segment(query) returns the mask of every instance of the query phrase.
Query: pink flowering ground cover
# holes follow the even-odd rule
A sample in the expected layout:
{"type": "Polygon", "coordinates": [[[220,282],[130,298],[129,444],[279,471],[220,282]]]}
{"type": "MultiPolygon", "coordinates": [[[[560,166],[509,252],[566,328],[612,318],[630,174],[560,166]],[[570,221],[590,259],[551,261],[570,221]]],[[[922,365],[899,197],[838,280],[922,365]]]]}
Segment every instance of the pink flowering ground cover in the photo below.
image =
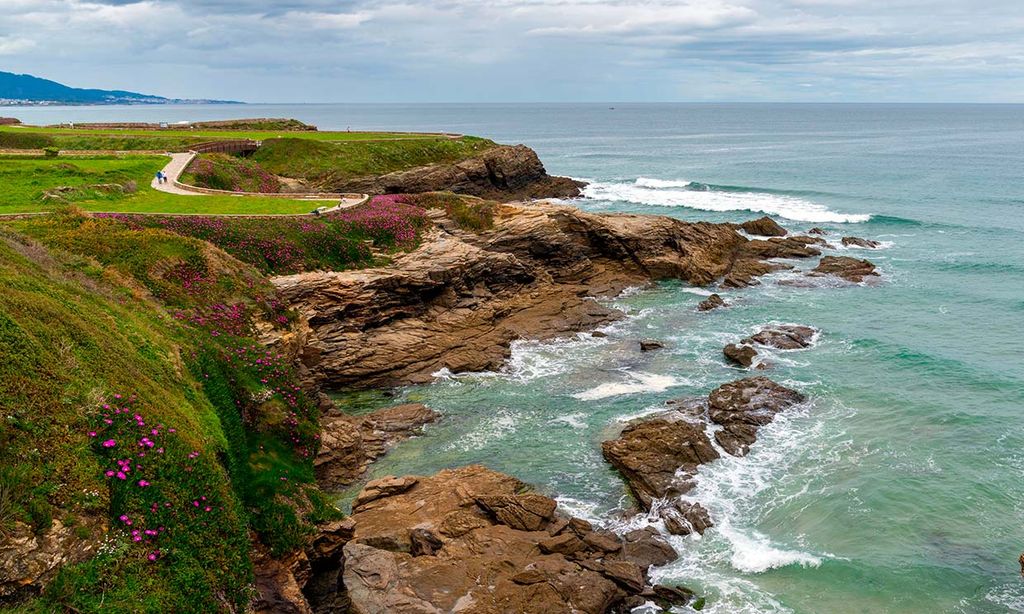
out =
{"type": "Polygon", "coordinates": [[[0,242],[0,332],[0,403],[7,413],[0,425],[0,484],[19,483],[11,518],[0,517],[0,534],[16,520],[42,534],[59,520],[80,538],[99,545],[86,560],[63,568],[30,611],[241,612],[251,603],[251,540],[257,540],[278,556],[296,549],[317,522],[339,514],[314,484],[312,462],[318,448],[318,407],[303,392],[287,357],[254,342],[255,318],[286,328],[294,316],[277,300],[263,277],[192,238],[159,229],[68,212],[29,220],[17,226],[18,239],[0,242]]]}
{"type": "Polygon", "coordinates": [[[281,192],[281,182],[276,176],[262,168],[258,163],[245,158],[216,153],[200,155],[190,164],[182,178],[183,182],[206,188],[242,192],[277,193],[281,192]]]}
{"type": "Polygon", "coordinates": [[[369,202],[359,207],[317,217],[309,216],[255,217],[165,216],[122,214],[100,214],[96,216],[116,220],[135,228],[158,228],[210,242],[265,273],[286,274],[315,269],[338,270],[367,266],[373,263],[372,246],[382,250],[407,249],[415,246],[420,231],[429,223],[424,209],[408,203],[406,197],[399,195],[374,196],[369,202]]]}

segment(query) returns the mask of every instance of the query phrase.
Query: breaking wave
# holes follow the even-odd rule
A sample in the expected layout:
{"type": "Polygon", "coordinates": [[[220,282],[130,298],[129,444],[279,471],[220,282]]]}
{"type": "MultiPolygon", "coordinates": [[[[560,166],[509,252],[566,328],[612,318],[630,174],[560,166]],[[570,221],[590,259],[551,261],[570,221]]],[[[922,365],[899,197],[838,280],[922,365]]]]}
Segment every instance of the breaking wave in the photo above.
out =
{"type": "Polygon", "coordinates": [[[596,200],[625,202],[650,206],[679,207],[711,211],[748,211],[775,215],[792,220],[815,223],[858,223],[868,221],[872,217],[867,214],[850,214],[835,212],[822,205],[796,196],[728,186],[720,186],[680,180],[664,180],[641,177],[631,182],[591,182],[583,190],[584,197],[596,200]]]}

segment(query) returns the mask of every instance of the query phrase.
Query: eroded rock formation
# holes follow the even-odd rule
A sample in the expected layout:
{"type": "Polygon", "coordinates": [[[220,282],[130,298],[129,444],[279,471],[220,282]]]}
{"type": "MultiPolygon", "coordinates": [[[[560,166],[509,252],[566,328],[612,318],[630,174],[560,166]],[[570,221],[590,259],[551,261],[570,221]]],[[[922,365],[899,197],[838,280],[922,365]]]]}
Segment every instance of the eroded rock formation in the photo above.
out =
{"type": "Polygon", "coordinates": [[[471,158],[455,163],[439,163],[373,177],[366,177],[333,182],[324,187],[332,191],[382,194],[448,191],[502,201],[541,198],[569,198],[579,196],[584,183],[569,178],[549,175],[535,151],[523,145],[493,147],[471,158]]]}
{"type": "Polygon", "coordinates": [[[423,426],[438,419],[438,414],[421,404],[406,404],[375,411],[364,416],[352,416],[334,410],[321,418],[321,445],[314,464],[318,482],[323,488],[334,488],[351,483],[362,475],[370,463],[386,453],[394,444],[419,432],[423,426]]]}
{"type": "Polygon", "coordinates": [[[714,439],[725,452],[737,456],[744,456],[755,441],[758,429],[773,420],[775,414],[803,401],[803,395],[763,377],[755,377],[730,382],[715,389],[706,400],[684,399],[670,403],[670,409],[656,417],[644,419],[627,426],[617,439],[603,442],[602,449],[604,456],[623,476],[639,504],[647,511],[656,511],[669,531],[678,534],[701,533],[713,524],[708,512],[699,503],[678,499],[694,487],[693,477],[700,465],[719,458],[719,452],[712,444],[707,432],[708,422],[724,427],[714,432],[714,439]]]}
{"type": "Polygon", "coordinates": [[[556,501],[529,491],[521,481],[478,465],[440,472],[432,477],[391,478],[369,484],[353,505],[354,536],[344,549],[344,583],[351,601],[351,611],[360,614],[382,614],[387,612],[564,613],[600,613],[658,598],[685,604],[691,594],[684,590],[650,586],[646,569],[672,561],[676,553],[653,531],[639,530],[622,537],[593,528],[587,521],[558,514],[556,501]]]}
{"type": "Polygon", "coordinates": [[[695,285],[708,285],[720,280],[723,286],[740,287],[757,283],[755,277],[787,266],[766,259],[818,256],[811,237],[789,237],[749,241],[728,224],[690,223],[665,217],[617,214],[590,214],[571,207],[546,204],[500,206],[492,230],[472,232],[449,228],[430,231],[418,249],[398,257],[387,267],[355,271],[306,273],[273,279],[284,298],[304,316],[305,327],[293,336],[299,342],[298,357],[312,379],[329,387],[374,387],[427,382],[442,368],[452,372],[494,370],[508,358],[510,342],[521,338],[543,339],[594,328],[622,317],[620,312],[592,300],[659,279],[679,279],[695,285]]]}

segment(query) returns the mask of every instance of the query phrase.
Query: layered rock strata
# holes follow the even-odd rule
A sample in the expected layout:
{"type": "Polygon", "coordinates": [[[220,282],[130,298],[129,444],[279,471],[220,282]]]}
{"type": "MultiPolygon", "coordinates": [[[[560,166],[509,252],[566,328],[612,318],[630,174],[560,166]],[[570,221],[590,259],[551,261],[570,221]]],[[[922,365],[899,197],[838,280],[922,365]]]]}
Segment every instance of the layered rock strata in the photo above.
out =
{"type": "Polygon", "coordinates": [[[587,521],[558,514],[556,501],[528,490],[521,481],[478,465],[440,472],[431,477],[388,478],[368,484],[353,504],[354,537],[344,546],[344,581],[354,614],[382,614],[386,612],[549,613],[599,613],[627,610],[650,599],[681,605],[690,598],[688,590],[651,586],[646,569],[672,561],[676,556],[671,547],[651,530],[634,531],[622,537],[593,528],[587,521]]]}
{"type": "Polygon", "coordinates": [[[510,342],[519,339],[544,339],[594,328],[622,317],[620,312],[592,299],[616,295],[627,287],[648,284],[653,280],[679,279],[702,287],[719,281],[723,287],[742,287],[758,283],[756,277],[788,266],[768,259],[819,256],[814,237],[791,237],[749,241],[728,224],[690,223],[665,217],[618,214],[590,214],[571,207],[546,204],[501,206],[496,215],[493,229],[478,233],[449,228],[430,230],[418,249],[396,258],[389,266],[355,271],[312,272],[273,279],[282,296],[303,315],[304,326],[292,335],[296,355],[311,379],[329,387],[376,387],[428,382],[442,368],[452,372],[492,370],[501,366],[510,354],[510,342]]]}

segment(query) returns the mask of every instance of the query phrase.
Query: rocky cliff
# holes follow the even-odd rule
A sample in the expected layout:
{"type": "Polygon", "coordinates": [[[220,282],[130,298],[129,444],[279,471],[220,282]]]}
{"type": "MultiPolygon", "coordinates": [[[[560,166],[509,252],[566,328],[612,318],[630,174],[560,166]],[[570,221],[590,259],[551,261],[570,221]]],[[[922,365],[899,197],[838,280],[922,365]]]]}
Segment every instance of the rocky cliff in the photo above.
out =
{"type": "Polygon", "coordinates": [[[666,217],[617,214],[591,214],[572,207],[547,204],[503,205],[496,211],[493,228],[478,233],[463,230],[441,218],[416,251],[397,257],[388,267],[340,272],[314,272],[274,278],[273,282],[287,301],[302,314],[305,324],[298,353],[311,378],[328,387],[375,387],[427,382],[437,370],[476,371],[498,368],[508,356],[510,343],[520,338],[542,339],[594,328],[619,318],[621,313],[593,299],[616,295],[625,288],[663,279],[679,279],[698,285],[742,286],[756,283],[757,276],[786,266],[765,260],[777,257],[803,257],[819,255],[805,236],[750,241],[728,224],[690,223],[666,217]]]}
{"type": "Polygon", "coordinates": [[[539,198],[566,198],[579,196],[580,190],[585,184],[569,178],[548,175],[536,152],[523,145],[492,147],[473,157],[458,162],[433,164],[377,176],[331,181],[322,188],[331,191],[377,194],[392,193],[414,193],[438,191],[448,191],[502,201],[539,198]]]}

